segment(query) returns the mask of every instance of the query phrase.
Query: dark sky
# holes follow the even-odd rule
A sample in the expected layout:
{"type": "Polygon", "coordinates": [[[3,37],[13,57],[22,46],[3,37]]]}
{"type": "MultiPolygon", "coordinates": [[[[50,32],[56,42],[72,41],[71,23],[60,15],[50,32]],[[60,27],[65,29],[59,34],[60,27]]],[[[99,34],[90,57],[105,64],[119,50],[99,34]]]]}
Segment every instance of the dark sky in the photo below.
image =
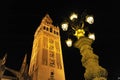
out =
{"type": "MultiPolygon", "coordinates": [[[[94,50],[95,54],[99,56],[99,64],[108,70],[108,80],[117,80],[118,76],[120,76],[120,59],[119,46],[120,44],[119,27],[117,24],[118,10],[118,5],[114,4],[116,3],[112,1],[98,0],[70,0],[66,1],[60,0],[53,1],[37,0],[10,0],[3,3],[5,4],[1,7],[1,20],[2,22],[0,26],[0,55],[1,59],[2,57],[6,52],[8,55],[6,65],[6,66],[16,70],[19,70],[23,59],[25,54],[27,53],[28,55],[28,63],[29,65],[30,55],[31,57],[32,46],[34,34],[37,28],[41,21],[41,20],[45,15],[47,13],[49,14],[53,21],[53,25],[60,26],[60,23],[66,18],[73,12],[77,12],[79,14],[86,9],[90,11],[94,15],[95,19],[95,23],[90,28],[91,31],[95,33],[96,37],[96,39],[92,46],[94,50]]],[[[74,48],[75,47],[69,48],[67,48],[64,41],[65,37],[63,31],[61,31],[61,41],[62,45],[63,57],[65,69],[66,80],[83,80],[84,68],[81,63],[81,56],[78,49],[74,48]]]]}

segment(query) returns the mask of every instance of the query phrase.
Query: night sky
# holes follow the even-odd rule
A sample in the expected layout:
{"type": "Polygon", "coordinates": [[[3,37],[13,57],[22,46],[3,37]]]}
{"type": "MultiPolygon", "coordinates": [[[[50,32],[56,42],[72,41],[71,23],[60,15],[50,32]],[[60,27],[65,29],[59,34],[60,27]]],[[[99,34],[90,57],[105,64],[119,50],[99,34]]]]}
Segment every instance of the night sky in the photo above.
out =
{"type": "MultiPolygon", "coordinates": [[[[108,73],[108,80],[117,80],[120,75],[120,54],[119,50],[120,40],[120,35],[119,26],[117,21],[118,13],[119,10],[117,5],[113,1],[97,0],[70,0],[66,1],[60,0],[53,1],[37,0],[11,0],[4,2],[4,4],[1,8],[1,20],[2,22],[0,26],[0,58],[2,58],[6,52],[7,54],[7,60],[5,64],[8,67],[17,70],[19,70],[23,59],[25,54],[27,53],[28,57],[28,65],[30,60],[33,42],[34,38],[34,34],[41,21],[41,20],[45,15],[47,13],[49,14],[53,21],[53,25],[61,27],[60,26],[61,22],[66,18],[73,12],[78,12],[76,13],[80,14],[86,9],[92,13],[94,13],[93,14],[95,18],[95,22],[89,29],[93,32],[95,33],[96,39],[92,45],[95,55],[96,53],[99,57],[99,64],[103,67],[107,69],[108,73]]],[[[81,56],[78,49],[74,48],[75,47],[68,48],[65,43],[66,35],[61,29],[61,41],[62,45],[63,57],[65,72],[66,80],[83,80],[84,68],[81,63],[81,56]]],[[[8,72],[5,72],[6,75],[12,75],[8,72]]]]}

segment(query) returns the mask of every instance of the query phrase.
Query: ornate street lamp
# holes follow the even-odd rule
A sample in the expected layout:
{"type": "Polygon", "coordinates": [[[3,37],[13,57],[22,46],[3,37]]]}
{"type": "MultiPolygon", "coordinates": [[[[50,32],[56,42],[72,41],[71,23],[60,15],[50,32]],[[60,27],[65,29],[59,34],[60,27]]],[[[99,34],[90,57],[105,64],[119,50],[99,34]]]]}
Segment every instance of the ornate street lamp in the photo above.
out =
{"type": "MultiPolygon", "coordinates": [[[[82,55],[82,59],[81,60],[82,64],[85,68],[85,71],[84,76],[85,80],[107,80],[107,74],[108,76],[107,70],[99,65],[98,57],[99,58],[95,53],[94,55],[93,48],[91,46],[93,42],[95,39],[95,34],[93,33],[91,33],[87,30],[86,29],[87,26],[85,26],[85,23],[92,24],[94,23],[94,19],[93,15],[88,15],[87,13],[83,12],[83,15],[82,13],[80,18],[81,19],[79,19],[77,14],[75,13],[74,13],[70,16],[70,20],[66,21],[61,24],[61,29],[62,27],[63,31],[69,31],[70,29],[73,30],[73,34],[71,30],[70,34],[71,32],[73,36],[74,35],[77,39],[77,41],[75,41],[73,45],[80,50],[80,54],[82,55]],[[86,32],[88,32],[87,36],[86,33],[86,32]]],[[[68,47],[71,47],[72,45],[72,41],[73,43],[72,39],[68,38],[66,41],[66,45],[67,43],[68,47]]]]}

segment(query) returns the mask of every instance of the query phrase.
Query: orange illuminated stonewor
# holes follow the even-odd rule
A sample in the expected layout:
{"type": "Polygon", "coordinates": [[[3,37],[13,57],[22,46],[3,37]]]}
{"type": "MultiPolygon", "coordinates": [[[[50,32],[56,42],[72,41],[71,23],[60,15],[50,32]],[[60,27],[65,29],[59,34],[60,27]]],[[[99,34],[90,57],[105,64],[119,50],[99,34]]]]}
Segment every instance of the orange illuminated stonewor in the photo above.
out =
{"type": "Polygon", "coordinates": [[[53,25],[52,24],[53,21],[52,20],[48,14],[47,13],[43,19],[42,19],[41,23],[38,27],[34,35],[34,39],[32,51],[30,64],[29,71],[29,75],[31,76],[32,80],[65,80],[64,63],[63,64],[62,51],[60,39],[60,34],[59,27],[57,27],[53,25]]]}

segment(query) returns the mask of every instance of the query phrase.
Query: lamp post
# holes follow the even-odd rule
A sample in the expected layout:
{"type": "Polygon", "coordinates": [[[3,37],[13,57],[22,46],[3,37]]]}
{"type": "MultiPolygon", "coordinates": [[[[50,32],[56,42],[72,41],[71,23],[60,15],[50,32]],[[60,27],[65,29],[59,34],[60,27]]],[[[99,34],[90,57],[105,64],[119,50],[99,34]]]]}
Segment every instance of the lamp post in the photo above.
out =
{"type": "MultiPolygon", "coordinates": [[[[79,20],[78,18],[78,15],[75,13],[74,13],[70,16],[70,20],[67,21],[62,23],[61,28],[62,26],[63,31],[67,31],[67,30],[71,29],[75,32],[71,35],[75,35],[73,36],[77,37],[77,41],[75,41],[73,45],[80,50],[80,54],[82,55],[82,59],[81,60],[82,64],[85,69],[85,71],[84,76],[85,80],[107,80],[107,74],[108,76],[107,70],[99,65],[99,59],[98,61],[99,57],[95,54],[94,55],[93,48],[91,46],[94,40],[95,40],[95,36],[94,33],[90,33],[87,29],[86,31],[86,28],[84,28],[88,26],[85,26],[86,21],[88,24],[92,24],[94,23],[94,19],[92,15],[88,15],[87,13],[83,12],[85,14],[81,14],[81,16],[79,20]],[[87,36],[86,37],[86,32],[88,32],[87,36]],[[76,21],[77,19],[78,19],[78,21],[76,21]]],[[[72,45],[72,39],[68,38],[68,40],[66,40],[66,45],[67,43],[68,47],[71,47],[72,45]]]]}

